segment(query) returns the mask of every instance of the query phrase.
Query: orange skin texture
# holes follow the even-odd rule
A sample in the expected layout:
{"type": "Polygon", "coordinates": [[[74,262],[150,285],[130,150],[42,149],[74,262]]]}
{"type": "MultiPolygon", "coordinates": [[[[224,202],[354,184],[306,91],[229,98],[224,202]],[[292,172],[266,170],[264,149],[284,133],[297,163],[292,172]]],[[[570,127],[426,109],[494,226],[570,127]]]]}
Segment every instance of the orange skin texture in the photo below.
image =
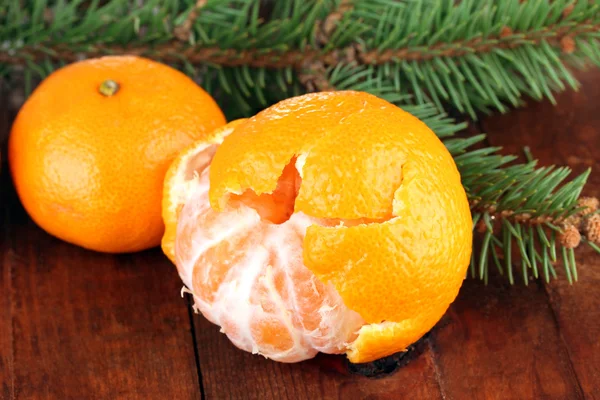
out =
{"type": "Polygon", "coordinates": [[[47,232],[63,240],[93,250],[112,253],[133,252],[159,245],[164,229],[161,214],[161,206],[163,179],[169,164],[181,149],[225,124],[225,118],[214,100],[191,80],[179,71],[162,64],[134,56],[113,56],[77,62],[54,72],[37,88],[19,112],[12,128],[9,144],[9,162],[16,189],[25,208],[34,221],[47,232]],[[107,79],[115,80],[121,86],[113,96],[107,97],[99,93],[98,86],[107,79]]]}
{"type": "Polygon", "coordinates": [[[324,223],[309,225],[303,245],[304,265],[323,283],[333,285],[349,309],[357,312],[366,321],[357,338],[348,348],[349,359],[354,362],[366,362],[403,350],[432,328],[455,298],[465,276],[471,254],[472,222],[468,201],[455,164],[447,149],[429,128],[416,118],[382,99],[360,92],[331,92],[301,96],[278,103],[237,126],[218,149],[210,167],[210,203],[215,210],[224,211],[235,206],[240,199],[261,197],[274,191],[286,166],[294,159],[302,179],[293,212],[321,219],[324,223]]]}

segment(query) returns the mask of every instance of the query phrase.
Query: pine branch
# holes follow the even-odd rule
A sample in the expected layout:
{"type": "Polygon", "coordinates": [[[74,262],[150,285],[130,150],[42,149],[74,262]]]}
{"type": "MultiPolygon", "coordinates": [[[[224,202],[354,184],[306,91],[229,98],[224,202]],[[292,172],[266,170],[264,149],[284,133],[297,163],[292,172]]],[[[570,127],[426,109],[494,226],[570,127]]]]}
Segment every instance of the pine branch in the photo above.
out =
{"type": "Polygon", "coordinates": [[[489,264],[493,262],[500,274],[506,274],[510,282],[515,283],[513,267],[517,267],[515,253],[520,257],[520,274],[526,285],[530,278],[542,277],[547,281],[556,276],[554,266],[561,254],[566,276],[570,282],[578,280],[573,250],[581,243],[583,233],[589,233],[583,240],[588,244],[590,228],[584,223],[598,208],[597,200],[590,206],[578,198],[589,175],[590,169],[566,183],[566,179],[571,173],[569,168],[551,166],[536,168],[537,161],[531,160],[524,164],[513,164],[516,157],[497,154],[500,148],[490,147],[465,152],[465,146],[483,140],[483,134],[469,139],[451,139],[444,142],[455,158],[471,203],[475,231],[483,237],[480,247],[475,246],[471,266],[471,275],[487,281],[489,273],[489,264]]]}
{"type": "MultiPolygon", "coordinates": [[[[519,105],[523,94],[553,99],[553,92],[578,85],[564,62],[582,66],[586,60],[600,65],[600,4],[586,0],[494,1],[436,1],[426,0],[396,1],[387,0],[319,1],[282,0],[275,3],[264,17],[266,6],[257,0],[215,1],[147,1],[136,9],[126,0],[110,0],[101,6],[95,0],[86,8],[75,2],[33,0],[25,7],[14,1],[0,6],[0,63],[14,65],[22,64],[35,71],[34,65],[72,62],[82,58],[125,53],[143,55],[169,63],[204,64],[220,69],[233,67],[293,70],[296,75],[307,69],[314,78],[301,80],[308,83],[316,80],[313,73],[344,63],[356,65],[377,65],[377,73],[392,79],[398,93],[413,94],[416,102],[433,101],[442,111],[447,104],[476,118],[476,111],[507,110],[506,104],[519,105]]],[[[235,87],[235,77],[226,82],[235,87]]],[[[260,97],[266,97],[259,87],[260,97]]]]}
{"type": "MultiPolygon", "coordinates": [[[[70,47],[57,45],[53,48],[35,47],[23,48],[13,54],[9,52],[0,54],[0,62],[16,64],[48,57],[69,62],[76,61],[83,57],[87,58],[119,53],[153,56],[167,62],[177,62],[182,56],[192,63],[208,63],[231,67],[240,66],[275,68],[298,67],[306,60],[321,62],[325,64],[336,64],[344,60],[344,56],[350,52],[354,53],[353,57],[359,64],[378,65],[390,62],[430,60],[437,57],[449,57],[454,58],[472,54],[488,53],[498,49],[511,49],[527,44],[538,44],[546,42],[554,46],[559,46],[567,53],[572,52],[574,45],[572,39],[600,32],[600,26],[594,25],[592,20],[583,21],[581,25],[565,25],[557,24],[523,33],[516,33],[506,26],[496,35],[465,40],[458,40],[446,43],[440,42],[427,47],[408,47],[382,50],[364,50],[360,47],[349,46],[324,52],[309,46],[300,49],[287,51],[256,49],[241,50],[216,47],[193,47],[185,44],[191,37],[191,26],[197,16],[198,10],[207,4],[206,0],[200,0],[182,24],[173,29],[173,35],[178,39],[150,48],[146,45],[138,46],[121,46],[93,45],[85,44],[78,53],[70,47]]],[[[319,42],[327,46],[331,32],[330,28],[327,34],[319,33],[319,42]]],[[[333,12],[326,20],[339,13],[333,12]]]]}
{"type": "Polygon", "coordinates": [[[458,138],[453,135],[466,126],[449,119],[443,110],[450,108],[476,116],[481,112],[508,109],[506,104],[519,105],[523,95],[553,98],[553,92],[578,85],[566,64],[582,67],[591,62],[600,65],[600,4],[584,0],[493,1],[369,0],[281,0],[261,3],[257,0],[146,0],[141,5],[131,0],[116,0],[81,2],[31,0],[0,3],[0,77],[3,83],[25,88],[27,94],[39,80],[67,62],[108,54],[139,54],[175,65],[195,79],[217,99],[230,118],[250,115],[281,99],[315,90],[366,90],[398,105],[425,121],[444,142],[457,162],[471,206],[476,237],[470,275],[487,281],[491,264],[512,283],[518,273],[527,284],[531,276],[549,279],[557,276],[555,267],[561,258],[569,282],[578,279],[573,250],[582,241],[600,252],[600,220],[595,203],[578,198],[589,171],[569,181],[569,168],[538,167],[533,160],[518,165],[515,156],[502,155],[499,148],[479,146],[484,137],[458,138]]]}

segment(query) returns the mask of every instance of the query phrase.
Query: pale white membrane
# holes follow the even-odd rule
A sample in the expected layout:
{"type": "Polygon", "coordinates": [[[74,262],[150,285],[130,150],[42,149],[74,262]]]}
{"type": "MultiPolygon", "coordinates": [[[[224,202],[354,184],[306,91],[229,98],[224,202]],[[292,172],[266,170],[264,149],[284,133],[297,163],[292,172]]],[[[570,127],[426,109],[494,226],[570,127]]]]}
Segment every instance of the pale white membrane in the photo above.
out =
{"type": "Polygon", "coordinates": [[[282,362],[296,362],[314,357],[317,352],[334,353],[344,353],[347,349],[347,344],[353,341],[364,322],[357,313],[347,308],[331,284],[322,284],[302,263],[302,246],[307,227],[316,222],[302,213],[294,213],[288,221],[278,225],[263,221],[254,209],[244,206],[218,213],[210,207],[208,197],[209,176],[207,167],[198,178],[194,192],[180,213],[176,246],[176,261],[185,278],[185,283],[193,292],[197,308],[207,319],[221,327],[221,329],[238,348],[282,362]],[[241,235],[245,236],[243,256],[235,255],[210,262],[197,262],[208,250],[224,241],[234,240],[241,235]],[[291,344],[284,348],[267,343],[260,337],[259,326],[270,323],[285,327],[290,334],[284,335],[291,344]],[[229,271],[212,298],[193,285],[200,279],[205,284],[211,277],[211,269],[220,267],[214,264],[228,265],[229,271]],[[191,241],[180,238],[191,234],[191,241]],[[275,286],[278,278],[279,290],[275,286]]]}

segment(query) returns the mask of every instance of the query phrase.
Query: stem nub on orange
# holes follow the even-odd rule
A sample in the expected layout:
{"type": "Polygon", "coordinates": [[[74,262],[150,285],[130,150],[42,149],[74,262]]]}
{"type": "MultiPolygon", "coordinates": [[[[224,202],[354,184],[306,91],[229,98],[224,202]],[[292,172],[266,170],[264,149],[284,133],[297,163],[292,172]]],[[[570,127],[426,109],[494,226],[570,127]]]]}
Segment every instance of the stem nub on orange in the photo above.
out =
{"type": "Polygon", "coordinates": [[[403,350],[432,328],[454,300],[464,278],[471,254],[472,224],[468,201],[455,163],[444,145],[424,123],[392,104],[362,92],[329,92],[291,98],[220,132],[211,147],[201,142],[191,146],[171,167],[165,182],[165,214],[172,234],[167,241],[183,281],[193,294],[196,306],[205,317],[218,325],[237,347],[280,361],[293,362],[310,358],[318,352],[345,353],[352,362],[366,362],[403,350]]]}
{"type": "Polygon", "coordinates": [[[225,122],[223,114],[213,99],[190,79],[175,69],[147,59],[131,56],[113,56],[77,62],[55,72],[45,79],[22,107],[13,125],[9,141],[9,163],[18,194],[26,210],[37,224],[51,234],[66,241],[97,251],[118,253],[137,251],[158,245],[164,230],[161,214],[162,185],[166,170],[171,161],[183,147],[202,138],[225,122]]]}

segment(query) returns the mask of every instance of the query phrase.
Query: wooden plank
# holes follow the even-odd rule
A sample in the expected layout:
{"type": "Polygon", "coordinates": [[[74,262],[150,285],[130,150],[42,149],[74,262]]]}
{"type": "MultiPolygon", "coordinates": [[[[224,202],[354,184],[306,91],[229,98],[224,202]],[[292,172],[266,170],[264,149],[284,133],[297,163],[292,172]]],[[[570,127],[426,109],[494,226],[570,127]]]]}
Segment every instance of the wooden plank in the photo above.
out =
{"type": "MultiPolygon", "coordinates": [[[[125,399],[196,399],[201,397],[194,352],[190,321],[185,301],[179,297],[180,281],[174,269],[157,249],[139,254],[114,256],[90,252],[52,238],[34,225],[19,206],[15,194],[11,193],[8,203],[3,202],[2,277],[9,277],[9,282],[3,281],[3,297],[11,300],[11,315],[4,326],[12,327],[12,334],[0,339],[13,358],[7,370],[12,376],[2,376],[7,383],[0,397],[10,399],[81,399],[86,398],[125,399]]],[[[9,186],[5,173],[1,188],[4,195],[9,186]]]]}
{"type": "MultiPolygon", "coordinates": [[[[11,276],[12,272],[7,263],[7,253],[5,252],[6,232],[3,232],[2,238],[0,244],[0,252],[1,256],[0,261],[0,322],[0,361],[0,398],[5,399],[10,399],[14,398],[14,376],[13,343],[14,337],[12,323],[12,317],[13,313],[12,308],[11,276]]],[[[0,225],[5,224],[5,212],[0,218],[0,225]]]]}
{"type": "Polygon", "coordinates": [[[263,400],[296,399],[395,399],[438,399],[442,398],[438,384],[430,347],[427,343],[422,354],[391,374],[375,378],[371,378],[351,373],[344,356],[318,355],[315,359],[295,364],[278,363],[239,350],[220,332],[218,327],[205,320],[200,314],[194,320],[204,393],[207,399],[259,399],[263,400]]]}
{"type": "MultiPolygon", "coordinates": [[[[14,372],[13,351],[12,308],[11,293],[12,273],[11,269],[6,266],[7,260],[6,243],[9,238],[6,230],[4,230],[0,236],[0,351],[0,398],[5,399],[10,399],[14,397],[14,372]]],[[[3,96],[3,92],[0,88],[0,152],[1,156],[0,167],[0,173],[6,173],[7,169],[6,158],[4,152],[4,143],[10,129],[9,118],[9,112],[6,97],[3,96]]],[[[0,227],[5,226],[8,218],[7,208],[1,206],[5,202],[9,199],[3,186],[0,186],[0,206],[1,210],[0,215],[0,227]]]]}
{"type": "MultiPolygon", "coordinates": [[[[600,196],[600,114],[597,109],[600,102],[600,70],[592,70],[578,75],[583,86],[578,93],[571,91],[558,95],[556,108],[547,101],[537,103],[532,101],[527,107],[512,111],[507,115],[488,118],[482,122],[492,144],[504,146],[507,152],[519,152],[525,145],[530,146],[533,154],[543,165],[554,164],[566,164],[573,168],[574,172],[579,173],[590,167],[594,168],[583,195],[600,196]]],[[[571,362],[576,372],[581,387],[587,398],[600,398],[600,257],[587,247],[576,250],[578,266],[579,282],[571,286],[564,278],[552,282],[545,287],[571,362]]]]}
{"type": "Polygon", "coordinates": [[[492,277],[488,286],[470,279],[465,282],[457,299],[448,312],[441,325],[433,334],[436,365],[440,372],[442,389],[447,398],[463,399],[579,399],[583,398],[565,348],[561,340],[546,294],[540,285],[532,284],[527,287],[519,283],[512,287],[500,277],[492,277]]]}

